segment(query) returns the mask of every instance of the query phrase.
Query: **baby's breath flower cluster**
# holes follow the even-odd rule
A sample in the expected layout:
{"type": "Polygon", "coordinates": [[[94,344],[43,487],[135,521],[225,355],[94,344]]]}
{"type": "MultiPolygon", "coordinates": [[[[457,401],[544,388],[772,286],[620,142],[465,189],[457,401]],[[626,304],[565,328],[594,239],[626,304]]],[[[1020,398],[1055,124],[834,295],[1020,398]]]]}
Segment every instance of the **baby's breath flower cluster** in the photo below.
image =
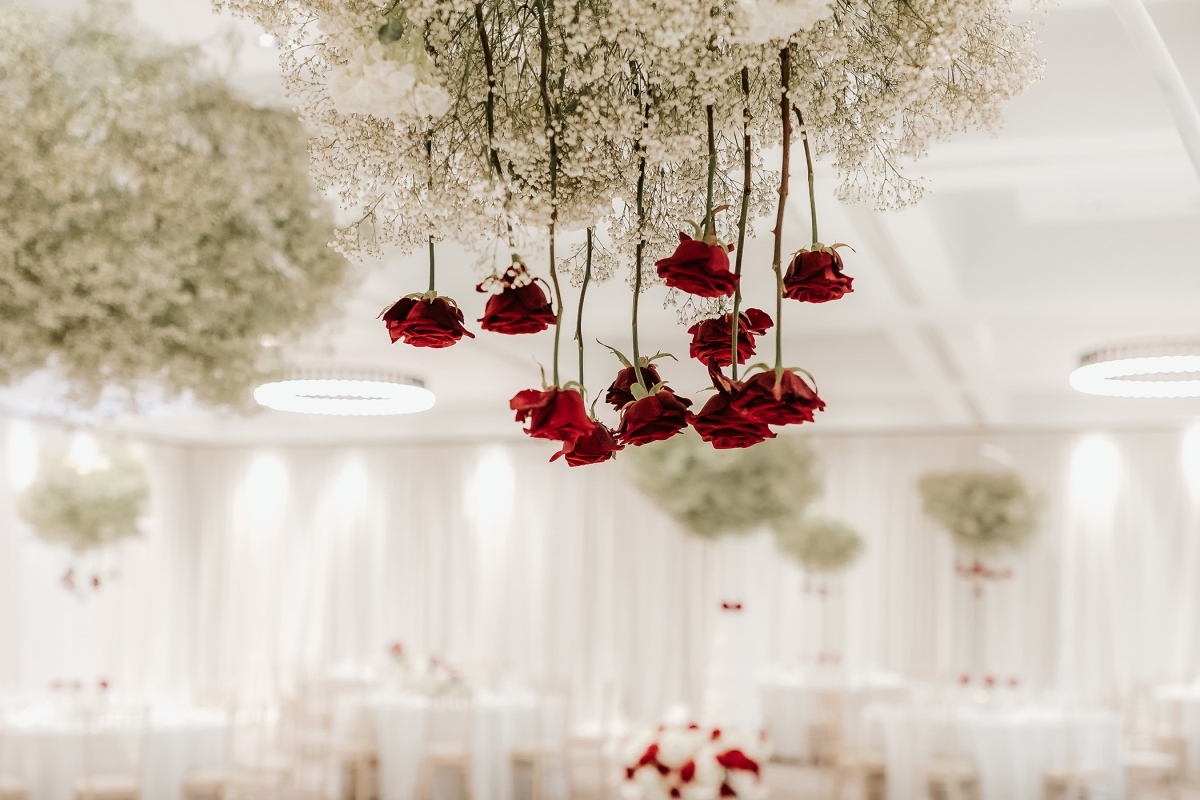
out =
{"type": "Polygon", "coordinates": [[[330,297],[346,276],[348,264],[327,246],[333,223],[307,172],[303,130],[291,114],[252,107],[201,68],[194,52],[163,46],[135,29],[125,4],[94,2],[74,22],[53,29],[45,18],[17,7],[0,9],[0,295],[0,382],[53,364],[87,403],[109,385],[136,389],[146,382],[216,404],[240,404],[268,373],[263,337],[288,338],[310,328],[334,309],[330,297]]]}
{"type": "MultiPolygon", "coordinates": [[[[831,156],[842,177],[841,194],[845,199],[872,199],[883,208],[916,201],[921,188],[903,173],[902,162],[922,156],[930,143],[964,128],[995,125],[1004,104],[1039,75],[1032,28],[1011,23],[1008,0],[534,0],[214,0],[215,5],[252,17],[279,38],[286,82],[304,117],[317,130],[311,149],[316,179],[362,213],[361,220],[338,233],[337,247],[350,256],[377,254],[383,244],[413,250],[432,239],[531,241],[529,232],[591,228],[603,231],[612,251],[627,263],[642,248],[643,287],[654,280],[653,260],[669,253],[688,221],[704,222],[709,151],[705,115],[713,113],[718,162],[711,206],[741,204],[743,122],[748,121],[755,154],[750,218],[764,214],[774,202],[775,180],[764,169],[760,152],[779,143],[780,50],[790,50],[790,102],[803,113],[816,154],[831,156]]],[[[738,214],[718,214],[714,232],[724,241],[736,239],[738,214]]]]}

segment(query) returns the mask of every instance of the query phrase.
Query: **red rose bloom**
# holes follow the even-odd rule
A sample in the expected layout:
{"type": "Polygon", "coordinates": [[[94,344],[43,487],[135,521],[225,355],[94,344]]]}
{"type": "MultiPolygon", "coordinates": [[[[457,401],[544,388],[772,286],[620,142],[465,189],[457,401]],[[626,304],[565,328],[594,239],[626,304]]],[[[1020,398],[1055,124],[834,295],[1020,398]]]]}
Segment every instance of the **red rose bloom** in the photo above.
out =
{"type": "Polygon", "coordinates": [[[588,417],[582,396],[576,390],[561,390],[555,386],[546,391],[530,390],[519,391],[510,401],[510,408],[516,412],[516,421],[529,424],[525,432],[531,437],[570,442],[591,433],[595,423],[588,417]]]}
{"type": "Polygon", "coordinates": [[[402,339],[407,344],[419,347],[442,348],[454,345],[462,336],[475,337],[463,326],[464,316],[460,309],[445,298],[404,297],[399,300],[379,315],[386,323],[392,343],[402,339]]]}
{"type": "Polygon", "coordinates": [[[668,286],[702,297],[731,296],[738,285],[738,278],[729,269],[728,251],[721,245],[710,245],[705,242],[693,239],[684,233],[679,232],[680,244],[671,256],[656,262],[658,274],[668,286]]]}
{"type": "Polygon", "coordinates": [[[814,421],[814,412],[825,409],[825,404],[807,383],[793,371],[784,370],[777,381],[775,371],[759,372],[745,381],[741,390],[733,402],[734,408],[747,418],[764,424],[775,425],[797,424],[814,421]]]}
{"type": "Polygon", "coordinates": [[[837,251],[803,251],[792,258],[784,278],[784,295],[791,299],[804,302],[822,303],[841,298],[846,293],[852,292],[852,278],[842,274],[843,262],[837,251]]]}
{"type": "Polygon", "coordinates": [[[617,441],[612,431],[603,424],[595,423],[593,430],[574,441],[565,442],[562,450],[550,458],[554,461],[561,457],[565,457],[567,464],[572,467],[600,463],[611,459],[617,451],[624,447],[617,441]]]}
{"type": "Polygon", "coordinates": [[[625,407],[618,432],[618,438],[625,445],[638,446],[655,441],[664,440],[675,435],[687,427],[688,408],[691,404],[690,399],[677,397],[670,389],[664,388],[654,394],[649,395],[625,407]]]}
{"type": "MultiPolygon", "coordinates": [[[[732,312],[721,317],[704,320],[692,326],[687,332],[693,336],[690,348],[690,356],[705,363],[714,362],[719,366],[727,366],[731,364],[732,350],[732,312]]],[[[738,363],[745,363],[747,359],[755,353],[755,336],[762,334],[774,324],[766,312],[752,308],[739,314],[738,331],[738,363]]]]}
{"type": "Polygon", "coordinates": [[[726,769],[732,769],[748,771],[758,774],[759,770],[758,764],[747,756],[739,749],[732,749],[719,754],[716,758],[717,762],[726,769]]]}
{"type": "Polygon", "coordinates": [[[689,760],[680,768],[680,778],[685,783],[691,782],[695,776],[696,766],[694,760],[689,760]]]}
{"type": "Polygon", "coordinates": [[[732,395],[720,391],[708,399],[699,414],[688,414],[688,421],[704,441],[711,443],[715,449],[730,449],[750,447],[769,438],[774,438],[775,434],[765,424],[749,419],[735,410],[732,404],[732,395]]]}
{"type": "MultiPolygon", "coordinates": [[[[557,317],[542,287],[532,280],[519,286],[514,285],[517,279],[527,274],[523,264],[515,264],[504,273],[500,281],[503,287],[501,292],[490,297],[486,305],[484,315],[479,321],[482,329],[508,335],[527,334],[540,332],[557,323],[557,317]]],[[[480,292],[487,292],[482,282],[475,288],[480,292]]]]}
{"type": "MultiPolygon", "coordinates": [[[[613,406],[615,410],[619,411],[635,400],[632,394],[631,388],[637,381],[634,367],[626,367],[620,371],[613,382],[609,387],[605,396],[605,401],[613,406]]],[[[647,387],[650,388],[662,382],[660,377],[653,365],[649,364],[641,369],[642,375],[647,387]]]]}

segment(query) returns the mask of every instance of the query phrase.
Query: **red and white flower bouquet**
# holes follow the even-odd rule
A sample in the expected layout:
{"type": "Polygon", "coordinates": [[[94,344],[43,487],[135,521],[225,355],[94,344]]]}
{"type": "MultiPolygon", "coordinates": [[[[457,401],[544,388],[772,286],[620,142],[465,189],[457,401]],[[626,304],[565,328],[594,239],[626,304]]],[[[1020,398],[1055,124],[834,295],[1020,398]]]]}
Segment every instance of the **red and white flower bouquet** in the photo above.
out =
{"type": "Polygon", "coordinates": [[[770,745],[765,733],[749,734],[698,725],[694,722],[671,721],[636,736],[630,741],[624,757],[625,780],[620,790],[624,800],[665,800],[670,797],[685,800],[716,800],[720,798],[738,798],[742,800],[763,800],[767,792],[761,780],[761,768],[770,756],[770,745]]]}

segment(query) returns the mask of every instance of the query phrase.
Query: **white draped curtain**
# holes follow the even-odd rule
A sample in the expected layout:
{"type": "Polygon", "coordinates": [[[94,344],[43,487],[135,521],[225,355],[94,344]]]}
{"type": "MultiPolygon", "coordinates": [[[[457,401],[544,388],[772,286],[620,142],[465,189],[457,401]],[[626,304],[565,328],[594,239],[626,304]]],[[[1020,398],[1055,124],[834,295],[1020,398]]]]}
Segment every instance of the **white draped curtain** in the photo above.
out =
{"type": "Polygon", "coordinates": [[[1200,603],[1200,435],[1158,430],[1104,434],[1050,433],[810,434],[826,489],[815,510],[851,522],[867,540],[863,556],[847,573],[828,582],[834,599],[821,600],[814,581],[776,552],[768,532],[710,542],[689,538],[636,491],[621,463],[576,469],[546,462],[553,448],[538,442],[350,447],[213,448],[143,444],[155,492],[146,535],[76,564],[83,573],[103,576],[101,589],[68,593],[59,580],[73,560],[64,549],[39,542],[15,514],[9,480],[0,480],[0,695],[38,693],[55,681],[107,679],[117,691],[176,696],[234,688],[243,697],[269,696],[334,665],[380,661],[393,641],[418,654],[441,656],[482,681],[539,681],[569,689],[580,707],[594,711],[610,696],[629,718],[650,719],[680,700],[697,706],[703,697],[716,615],[723,599],[743,602],[745,659],[757,669],[810,664],[833,641],[848,669],[886,669],[921,679],[949,678],[980,666],[998,677],[1105,700],[1139,682],[1193,677],[1200,669],[1197,608],[1200,603]],[[926,471],[1013,464],[1043,496],[1041,533],[1026,550],[991,565],[1012,570],[1012,578],[986,582],[977,600],[970,582],[955,575],[956,554],[948,536],[923,515],[914,483],[926,471]]]}

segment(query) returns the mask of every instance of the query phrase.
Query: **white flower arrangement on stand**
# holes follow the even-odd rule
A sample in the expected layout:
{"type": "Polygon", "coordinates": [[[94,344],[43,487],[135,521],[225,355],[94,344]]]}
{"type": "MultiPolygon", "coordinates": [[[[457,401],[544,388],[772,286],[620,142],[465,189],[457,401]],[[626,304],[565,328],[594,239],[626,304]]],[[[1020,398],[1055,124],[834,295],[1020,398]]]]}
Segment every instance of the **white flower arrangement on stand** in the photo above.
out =
{"type": "Polygon", "coordinates": [[[751,734],[706,726],[690,721],[685,707],[671,710],[663,724],[634,736],[626,746],[623,761],[625,779],[620,787],[621,796],[626,800],[718,800],[722,798],[737,798],[741,800],[763,800],[767,794],[761,778],[761,770],[771,755],[770,741],[763,732],[751,734]]]}

